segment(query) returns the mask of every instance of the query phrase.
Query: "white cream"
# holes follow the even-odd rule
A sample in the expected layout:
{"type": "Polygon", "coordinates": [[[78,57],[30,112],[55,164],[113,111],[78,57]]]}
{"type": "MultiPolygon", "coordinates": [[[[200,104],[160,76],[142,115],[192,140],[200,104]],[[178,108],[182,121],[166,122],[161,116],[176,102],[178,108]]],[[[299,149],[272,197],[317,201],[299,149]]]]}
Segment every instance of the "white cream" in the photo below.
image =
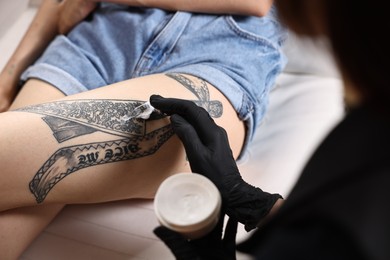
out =
{"type": "Polygon", "coordinates": [[[152,113],[155,109],[150,103],[149,101],[148,101],[138,106],[132,111],[127,115],[122,116],[120,120],[121,120],[122,124],[127,124],[130,119],[137,118],[143,119],[145,120],[149,118],[152,113]]]}

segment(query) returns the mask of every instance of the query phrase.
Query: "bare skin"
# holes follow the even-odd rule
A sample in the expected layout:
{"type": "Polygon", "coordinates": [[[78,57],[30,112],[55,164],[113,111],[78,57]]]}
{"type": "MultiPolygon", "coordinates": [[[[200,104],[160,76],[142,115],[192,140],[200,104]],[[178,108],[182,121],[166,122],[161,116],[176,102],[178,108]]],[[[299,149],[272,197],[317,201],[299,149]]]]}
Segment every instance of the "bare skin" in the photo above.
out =
{"type": "Polygon", "coordinates": [[[18,85],[20,76],[24,70],[36,60],[43,52],[51,40],[57,35],[58,31],[57,32],[58,17],[60,10],[60,6],[57,1],[49,0],[45,0],[42,4],[23,38],[15,51],[3,69],[0,73],[0,113],[8,110],[18,92],[18,85]]]}
{"type": "MultiPolygon", "coordinates": [[[[183,148],[175,136],[170,137],[155,153],[141,158],[87,167],[74,172],[57,182],[44,197],[38,200],[29,187],[38,172],[52,156],[65,147],[85,145],[94,142],[108,142],[123,138],[103,131],[98,131],[61,142],[55,138],[53,130],[44,119],[45,115],[34,112],[34,110],[4,113],[0,114],[2,129],[1,145],[8,148],[0,152],[0,162],[6,169],[2,172],[1,195],[8,200],[0,203],[0,250],[2,259],[16,259],[31,242],[67,203],[91,203],[139,197],[151,198],[162,179],[179,171],[189,171],[183,148]]],[[[97,1],[83,0],[67,0],[63,1],[45,0],[26,34],[13,55],[0,75],[0,111],[13,110],[27,106],[51,101],[94,100],[121,100],[128,103],[137,100],[147,101],[151,94],[191,99],[195,101],[200,99],[178,81],[165,75],[158,75],[122,82],[102,89],[64,98],[62,93],[47,83],[35,80],[29,80],[19,92],[18,81],[21,73],[40,56],[53,37],[59,33],[66,33],[86,17],[95,7],[97,1]],[[81,12],[72,12],[76,2],[87,2],[81,12]],[[151,88],[144,92],[145,84],[151,88]],[[75,16],[65,15],[66,13],[76,14],[75,16]]],[[[233,13],[245,15],[264,15],[269,9],[271,1],[248,1],[239,5],[234,1],[222,1],[214,2],[206,1],[186,2],[165,0],[157,1],[114,1],[107,1],[137,6],[155,7],[168,9],[217,13],[233,13]]],[[[235,156],[240,151],[244,136],[244,127],[226,99],[214,87],[207,84],[211,100],[217,100],[222,103],[223,115],[215,120],[227,129],[235,156]]],[[[148,123],[148,130],[153,131],[169,123],[169,118],[148,123]]],[[[192,81],[199,85],[204,85],[200,79],[185,75],[192,81]]]]}
{"type": "Polygon", "coordinates": [[[53,38],[59,34],[65,34],[89,15],[95,9],[98,2],[109,2],[123,4],[133,6],[152,7],[173,10],[179,10],[193,12],[216,13],[216,14],[227,13],[245,15],[263,16],[269,11],[273,1],[271,0],[253,0],[242,2],[228,0],[218,1],[208,1],[204,0],[198,1],[153,0],[108,0],[104,1],[90,0],[43,0],[38,12],[15,52],[9,60],[5,67],[0,73],[0,112],[6,111],[9,108],[18,92],[18,84],[21,73],[40,56],[53,38]]]}
{"type": "MultiPolygon", "coordinates": [[[[0,121],[5,123],[4,131],[0,138],[1,145],[8,148],[0,152],[0,164],[5,165],[0,186],[0,192],[3,197],[7,196],[7,200],[0,203],[0,210],[10,210],[2,215],[2,220],[9,220],[9,216],[24,212],[19,209],[15,211],[9,209],[41,205],[38,209],[26,208],[27,213],[33,211],[46,212],[39,221],[38,225],[17,225],[24,220],[21,216],[19,221],[13,220],[13,231],[28,228],[32,234],[38,235],[41,230],[61,209],[61,204],[80,203],[93,203],[134,198],[153,198],[155,191],[164,178],[178,172],[189,172],[190,168],[185,155],[184,149],[176,136],[168,134],[169,138],[153,153],[134,158],[120,158],[114,162],[103,162],[97,166],[93,164],[75,171],[58,181],[47,193],[35,192],[31,188],[31,184],[36,176],[43,172],[46,176],[48,171],[42,170],[50,159],[60,151],[70,147],[75,147],[74,151],[88,147],[93,143],[98,143],[119,152],[118,147],[112,145],[112,141],[132,139],[131,133],[128,136],[107,131],[101,127],[91,124],[87,126],[97,130],[61,142],[57,140],[53,132],[53,125],[49,125],[48,116],[53,116],[50,111],[44,109],[39,112],[34,108],[43,106],[39,105],[19,111],[8,112],[0,114],[0,121]],[[23,165],[19,162],[23,157],[23,165]]],[[[177,97],[195,101],[199,101],[199,97],[182,81],[183,77],[195,87],[206,87],[210,93],[208,102],[213,101],[219,101],[223,110],[221,116],[215,118],[217,123],[226,128],[231,137],[231,145],[236,157],[240,151],[244,137],[244,125],[237,117],[235,112],[225,97],[214,88],[202,80],[188,75],[177,74],[173,77],[166,75],[156,75],[130,80],[96,90],[62,98],[56,101],[71,104],[83,101],[92,102],[109,101],[130,102],[136,100],[147,101],[152,94],[158,94],[168,97],[177,97]],[[149,86],[146,91],[144,86],[149,86]]],[[[22,104],[39,104],[42,100],[37,101],[40,92],[51,93],[57,97],[62,94],[48,84],[35,80],[30,80],[22,90],[14,102],[13,108],[20,108],[22,104]]],[[[146,123],[145,135],[170,125],[168,117],[146,123]]],[[[24,247],[18,240],[18,246],[24,249],[31,241],[33,235],[25,239],[24,247]]],[[[57,167],[67,169],[59,159],[53,159],[57,167]]],[[[105,153],[109,150],[87,150],[87,154],[93,152],[105,153]]],[[[38,219],[26,217],[33,223],[38,219]]],[[[138,145],[141,149],[144,145],[141,140],[138,145]]],[[[67,121],[74,122],[74,118],[69,117],[67,121]]],[[[4,228],[10,231],[9,223],[4,228]]],[[[78,158],[84,154],[74,154],[78,158]]],[[[7,240],[6,244],[15,242],[7,240]]],[[[58,118],[58,114],[53,117],[58,118]]]]}

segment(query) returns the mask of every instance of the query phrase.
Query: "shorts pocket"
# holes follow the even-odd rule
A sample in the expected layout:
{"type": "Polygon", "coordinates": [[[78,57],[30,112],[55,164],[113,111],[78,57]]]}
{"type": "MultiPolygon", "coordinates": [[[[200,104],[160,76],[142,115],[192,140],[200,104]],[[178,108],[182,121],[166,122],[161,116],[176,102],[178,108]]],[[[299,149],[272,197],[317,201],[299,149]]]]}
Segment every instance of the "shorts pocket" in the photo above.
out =
{"type": "Polygon", "coordinates": [[[263,44],[270,45],[278,49],[285,40],[287,36],[286,30],[282,27],[278,21],[273,18],[273,16],[256,17],[240,16],[226,16],[225,20],[229,28],[236,34],[241,37],[255,41],[260,42],[263,44]]]}

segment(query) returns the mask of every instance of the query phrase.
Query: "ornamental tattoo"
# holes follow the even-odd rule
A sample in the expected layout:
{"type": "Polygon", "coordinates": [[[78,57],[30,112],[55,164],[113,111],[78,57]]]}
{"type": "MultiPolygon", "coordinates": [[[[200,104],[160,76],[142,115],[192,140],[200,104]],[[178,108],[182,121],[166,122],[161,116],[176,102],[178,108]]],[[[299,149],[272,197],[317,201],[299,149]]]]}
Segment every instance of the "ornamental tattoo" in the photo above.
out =
{"type": "Polygon", "coordinates": [[[170,125],[166,126],[139,137],[129,138],[114,141],[94,143],[65,147],[58,150],[49,158],[38,172],[30,183],[30,190],[35,196],[38,203],[42,202],[54,185],[70,174],[78,170],[88,167],[109,163],[139,158],[153,154],[174,134],[170,125]]]}
{"type": "MultiPolygon", "coordinates": [[[[144,120],[136,119],[131,119],[128,123],[124,122],[130,112],[140,105],[144,103],[144,101],[106,100],[73,100],[71,101],[60,101],[31,106],[20,109],[17,111],[23,111],[46,115],[43,119],[51,128],[58,142],[61,142],[81,135],[99,131],[113,134],[119,136],[128,137],[128,135],[135,135],[139,136],[145,134],[145,124],[144,120]]],[[[158,119],[159,117],[154,112],[154,119],[158,119]]]]}
{"type": "Polygon", "coordinates": [[[194,94],[198,99],[194,101],[198,106],[205,108],[209,112],[210,116],[217,118],[222,116],[223,109],[222,108],[222,103],[219,101],[211,101],[208,87],[206,81],[199,79],[200,83],[201,84],[197,85],[193,81],[181,74],[171,73],[166,75],[174,79],[180,83],[194,94]]]}
{"type": "MultiPolygon", "coordinates": [[[[146,101],[134,100],[93,99],[95,100],[74,100],[58,101],[25,107],[15,111],[34,113],[42,115],[42,120],[50,127],[57,142],[62,143],[74,138],[99,132],[107,133],[117,138],[113,140],[61,147],[47,160],[34,176],[29,185],[29,189],[36,199],[37,203],[42,203],[52,188],[64,178],[77,171],[84,168],[139,158],[151,155],[158,151],[164,143],[174,135],[170,124],[147,133],[146,124],[150,121],[162,118],[166,116],[155,110],[148,120],[133,118],[129,119],[128,115],[137,107],[146,101]]],[[[200,79],[195,82],[180,74],[167,74],[167,76],[173,78],[194,94],[197,99],[193,101],[203,107],[214,117],[220,117],[223,111],[221,101],[211,100],[208,87],[205,81],[200,79]]]]}

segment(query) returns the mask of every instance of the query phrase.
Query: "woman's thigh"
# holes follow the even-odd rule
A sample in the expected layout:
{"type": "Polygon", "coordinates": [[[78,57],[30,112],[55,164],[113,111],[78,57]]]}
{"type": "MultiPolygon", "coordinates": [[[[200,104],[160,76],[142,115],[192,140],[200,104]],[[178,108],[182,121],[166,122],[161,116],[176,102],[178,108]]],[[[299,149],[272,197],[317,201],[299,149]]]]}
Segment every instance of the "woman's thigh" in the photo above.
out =
{"type": "Polygon", "coordinates": [[[55,100],[65,97],[63,93],[56,88],[49,84],[39,80],[31,79],[22,87],[12,104],[9,110],[13,110],[30,105],[38,104],[55,100]]]}
{"type": "MultiPolygon", "coordinates": [[[[62,209],[64,205],[56,204],[52,204],[50,205],[45,205],[29,207],[24,207],[0,212],[0,248],[1,256],[5,259],[18,259],[20,255],[33,240],[50,222],[62,209]]],[[[64,97],[62,93],[52,86],[41,81],[34,80],[30,80],[28,84],[23,87],[14,101],[10,109],[15,109],[29,105],[46,102],[64,97]]]]}
{"type": "Polygon", "coordinates": [[[216,122],[227,130],[234,155],[238,156],[244,139],[244,124],[239,119],[227,99],[211,85],[201,79],[189,75],[175,74],[168,75],[156,74],[122,82],[94,90],[40,104],[39,95],[45,95],[38,86],[35,91],[33,85],[41,85],[43,90],[45,83],[29,80],[15,103],[15,107],[29,99],[36,99],[36,105],[26,107],[15,111],[0,114],[0,121],[3,129],[0,138],[0,145],[7,148],[0,151],[0,165],[4,165],[1,176],[0,189],[1,196],[9,198],[0,204],[0,210],[40,203],[91,203],[133,198],[152,198],[158,186],[167,176],[184,171],[189,172],[190,168],[180,141],[171,130],[168,118],[149,120],[124,120],[129,112],[142,102],[147,101],[152,94],[193,100],[207,109],[215,116],[216,122]],[[199,101],[199,91],[206,93],[199,101]]]}

